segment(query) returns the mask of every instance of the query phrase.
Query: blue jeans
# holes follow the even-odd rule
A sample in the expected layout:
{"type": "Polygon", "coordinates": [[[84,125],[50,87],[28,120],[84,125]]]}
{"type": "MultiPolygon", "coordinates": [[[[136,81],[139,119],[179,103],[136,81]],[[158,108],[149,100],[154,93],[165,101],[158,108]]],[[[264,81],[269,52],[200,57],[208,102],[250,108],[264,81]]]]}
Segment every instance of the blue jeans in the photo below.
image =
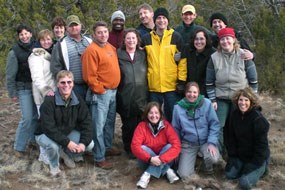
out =
{"type": "Polygon", "coordinates": [[[236,158],[232,158],[230,165],[228,162],[225,173],[227,179],[235,179],[239,178],[239,185],[241,189],[246,190],[250,189],[254,186],[255,186],[258,180],[262,177],[265,172],[267,165],[267,161],[266,161],[259,167],[249,170],[249,166],[248,164],[241,161],[240,159],[236,158]]]}
{"type": "Polygon", "coordinates": [[[217,156],[213,157],[208,150],[208,143],[206,143],[200,146],[198,145],[192,145],[191,143],[184,141],[182,141],[181,146],[182,148],[181,153],[179,158],[178,169],[178,173],[181,178],[185,178],[190,176],[194,174],[195,172],[195,164],[198,152],[200,151],[203,155],[204,163],[205,168],[208,169],[213,167],[213,164],[217,162],[220,156],[218,151],[217,156]]]}
{"type": "Polygon", "coordinates": [[[158,102],[161,106],[163,103],[164,109],[164,113],[167,120],[171,123],[172,119],[172,115],[174,106],[177,102],[179,99],[179,98],[175,91],[170,91],[172,92],[166,92],[162,93],[156,92],[150,92],[149,95],[149,100],[152,101],[158,102]]]}
{"type": "Polygon", "coordinates": [[[232,100],[229,100],[217,99],[217,103],[218,107],[216,112],[220,123],[220,128],[219,145],[219,150],[222,155],[225,154],[224,136],[224,132],[225,128],[224,129],[227,120],[229,117],[233,109],[233,105],[231,101],[232,100]]]}
{"type": "MultiPolygon", "coordinates": [[[[165,174],[167,170],[171,167],[172,163],[173,162],[167,163],[165,163],[159,166],[155,166],[145,162],[141,160],[138,160],[138,163],[141,168],[153,176],[157,178],[161,177],[160,176],[165,174]]],[[[153,152],[153,150],[148,147],[144,145],[141,146],[141,148],[145,150],[147,152],[153,157],[153,156],[158,156],[164,153],[169,149],[171,148],[171,144],[166,144],[161,150],[158,155],[157,154],[153,152]]]]}
{"type": "MultiPolygon", "coordinates": [[[[41,134],[41,135],[36,136],[36,142],[42,147],[46,149],[46,152],[48,156],[51,167],[58,167],[59,165],[59,159],[60,155],[59,153],[61,146],[51,139],[46,136],[45,134],[41,134]]],[[[69,134],[67,136],[69,139],[77,144],[79,143],[80,139],[80,132],[75,130],[71,130],[73,131],[69,134]]],[[[82,153],[73,153],[66,149],[65,148],[65,152],[72,158],[74,158],[82,155],[82,153]]],[[[94,145],[93,141],[86,147],[85,151],[91,151],[94,145]]]]}
{"type": "Polygon", "coordinates": [[[97,161],[101,161],[105,160],[105,153],[107,149],[111,148],[113,140],[114,135],[114,131],[116,112],[116,94],[117,90],[115,90],[107,89],[105,93],[103,94],[96,94],[92,93],[92,100],[90,106],[92,120],[93,132],[94,130],[93,139],[95,145],[93,149],[94,155],[94,160],[97,161]]]}
{"type": "Polygon", "coordinates": [[[34,132],[38,126],[38,115],[36,106],[33,99],[32,90],[18,90],[17,92],[20,105],[21,113],[21,118],[19,122],[18,127],[16,131],[15,143],[14,144],[14,149],[18,151],[24,151],[26,150],[26,146],[31,142],[35,142],[34,132]]]}

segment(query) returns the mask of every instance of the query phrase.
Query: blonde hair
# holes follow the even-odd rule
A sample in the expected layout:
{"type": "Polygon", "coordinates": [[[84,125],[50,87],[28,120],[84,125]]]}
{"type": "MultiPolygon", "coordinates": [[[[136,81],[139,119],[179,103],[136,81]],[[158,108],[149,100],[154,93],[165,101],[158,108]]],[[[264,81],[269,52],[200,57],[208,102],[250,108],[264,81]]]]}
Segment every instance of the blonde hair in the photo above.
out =
{"type": "Polygon", "coordinates": [[[53,32],[48,29],[43,29],[45,30],[41,30],[38,34],[38,40],[40,40],[48,36],[50,36],[51,40],[52,39],[54,38],[53,32]]]}
{"type": "Polygon", "coordinates": [[[61,72],[60,70],[56,76],[56,80],[58,83],[60,79],[66,77],[66,76],[72,79],[73,82],[74,80],[74,76],[72,72],[67,70],[61,70],[61,72]]]}
{"type": "MultiPolygon", "coordinates": [[[[236,39],[238,38],[234,38],[235,40],[233,44],[234,50],[236,50],[240,49],[240,44],[238,40],[236,39]]],[[[217,49],[220,53],[222,50],[220,43],[220,41],[217,49]]]]}

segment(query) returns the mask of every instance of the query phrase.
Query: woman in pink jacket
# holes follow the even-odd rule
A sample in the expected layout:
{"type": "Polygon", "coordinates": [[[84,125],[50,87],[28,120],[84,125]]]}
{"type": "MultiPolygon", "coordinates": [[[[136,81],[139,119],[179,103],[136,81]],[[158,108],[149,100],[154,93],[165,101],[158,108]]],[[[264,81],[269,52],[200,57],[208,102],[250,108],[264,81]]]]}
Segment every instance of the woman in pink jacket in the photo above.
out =
{"type": "Polygon", "coordinates": [[[149,182],[151,176],[158,178],[161,176],[166,175],[170,183],[173,183],[179,180],[179,179],[173,170],[170,168],[173,160],[179,155],[181,148],[180,141],[174,129],[169,122],[163,119],[162,115],[161,106],[156,102],[150,102],[146,107],[143,116],[143,121],[139,123],[136,129],[132,140],[131,147],[133,154],[137,157],[139,161],[139,165],[145,170],[137,184],[138,187],[142,188],[146,188],[149,182]]]}

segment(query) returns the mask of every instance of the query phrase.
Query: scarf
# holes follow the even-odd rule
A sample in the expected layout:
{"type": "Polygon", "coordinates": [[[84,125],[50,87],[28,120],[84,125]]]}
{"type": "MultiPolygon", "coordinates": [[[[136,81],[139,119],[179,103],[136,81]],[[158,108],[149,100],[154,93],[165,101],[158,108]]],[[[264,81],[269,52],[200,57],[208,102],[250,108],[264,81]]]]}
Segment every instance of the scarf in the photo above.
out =
{"type": "Polygon", "coordinates": [[[179,106],[187,110],[188,117],[189,116],[193,118],[195,113],[195,109],[197,108],[201,101],[201,99],[202,101],[204,97],[203,95],[199,95],[196,100],[195,102],[190,102],[186,99],[188,98],[184,98],[177,103],[179,106]]]}

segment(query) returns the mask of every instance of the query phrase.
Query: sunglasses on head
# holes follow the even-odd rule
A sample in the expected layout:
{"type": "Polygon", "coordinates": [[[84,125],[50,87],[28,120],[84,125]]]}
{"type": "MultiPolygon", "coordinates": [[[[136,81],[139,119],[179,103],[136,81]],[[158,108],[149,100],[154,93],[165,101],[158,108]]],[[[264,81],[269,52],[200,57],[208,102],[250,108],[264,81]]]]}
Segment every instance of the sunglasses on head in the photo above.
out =
{"type": "Polygon", "coordinates": [[[64,85],[65,84],[71,84],[73,82],[71,81],[60,81],[60,84],[64,85]]]}

